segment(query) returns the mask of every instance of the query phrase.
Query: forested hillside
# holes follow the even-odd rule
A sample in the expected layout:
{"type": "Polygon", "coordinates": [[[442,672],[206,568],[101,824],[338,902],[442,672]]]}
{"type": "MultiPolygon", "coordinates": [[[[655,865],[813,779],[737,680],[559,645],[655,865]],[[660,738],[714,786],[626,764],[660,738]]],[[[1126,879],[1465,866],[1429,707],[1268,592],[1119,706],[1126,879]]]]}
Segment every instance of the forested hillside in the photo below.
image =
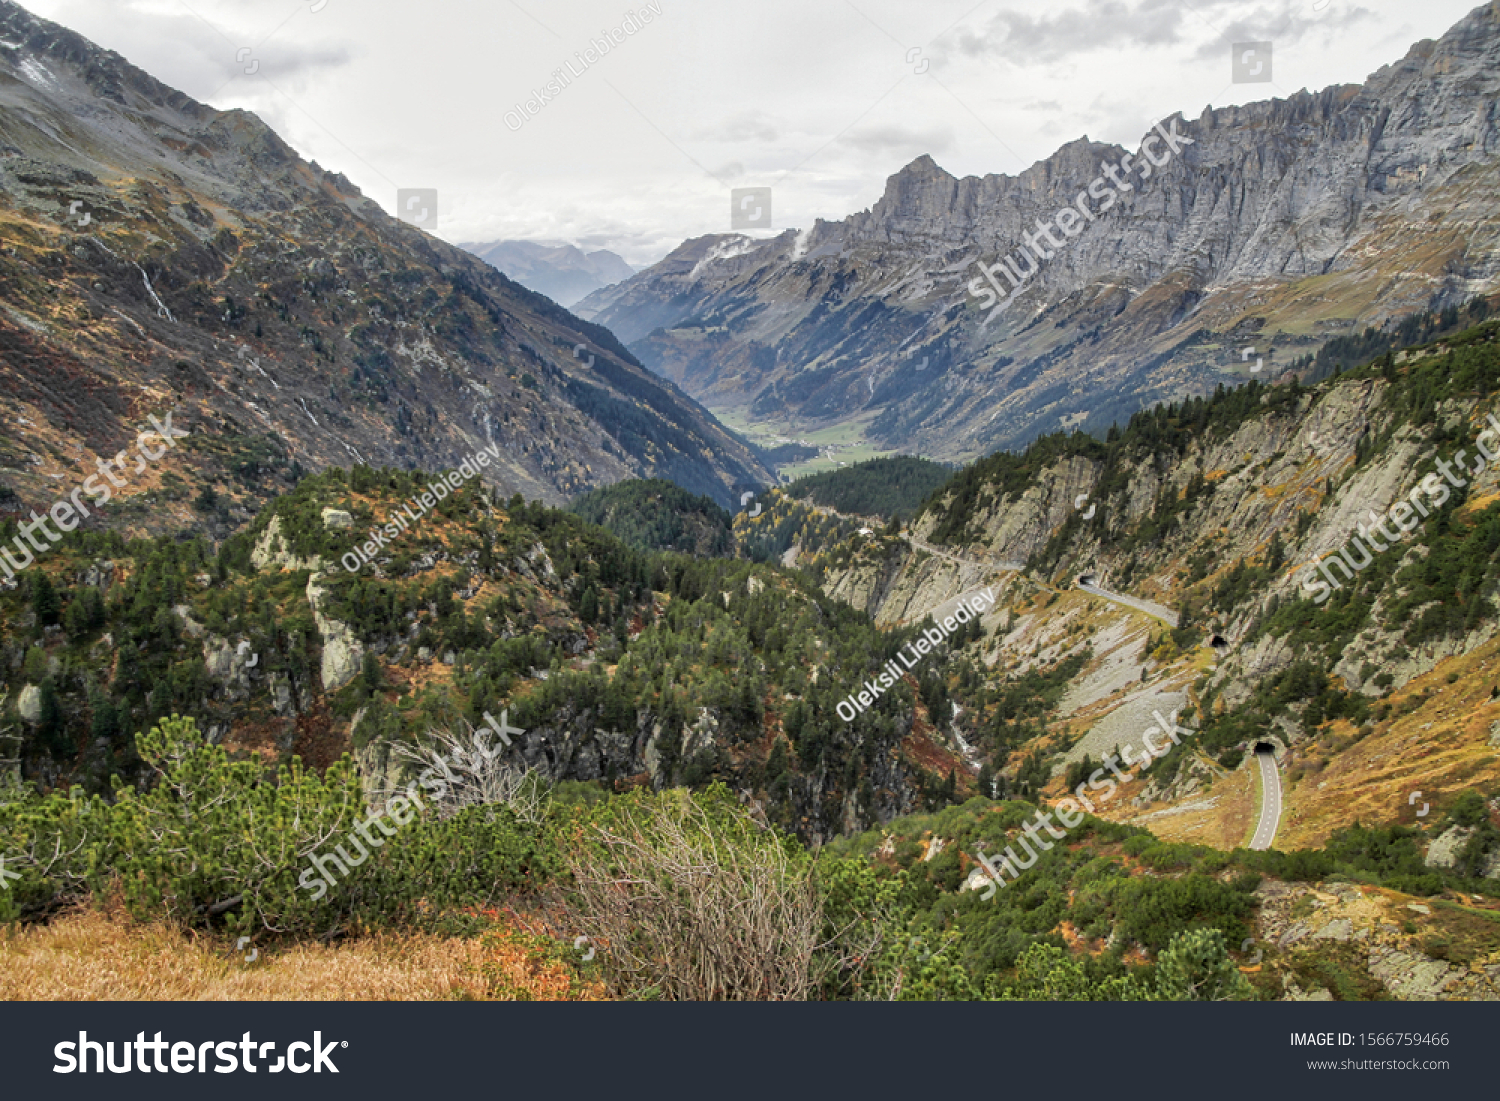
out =
{"type": "Polygon", "coordinates": [[[908,455],[864,461],[847,468],[803,476],[784,488],[787,494],[839,512],[886,519],[909,520],[927,498],[953,476],[953,469],[942,464],[908,455]]]}
{"type": "MultiPolygon", "coordinates": [[[[1022,455],[996,455],[966,470],[927,505],[922,520],[933,540],[960,546],[985,543],[986,518],[1023,501],[1058,470],[1077,469],[1093,515],[1074,508],[1028,557],[1033,572],[1061,583],[1084,569],[1100,572],[1113,588],[1166,594],[1180,617],[1169,646],[1188,651],[1215,635],[1234,645],[1218,675],[1204,682],[1198,705],[1207,717],[1200,746],[1233,768],[1261,731],[1289,723],[1291,737],[1339,719],[1359,728],[1390,710],[1378,702],[1390,687],[1411,678],[1415,651],[1464,652],[1492,632],[1500,574],[1500,505],[1495,498],[1496,469],[1484,460],[1484,418],[1500,388],[1500,322],[1491,321],[1398,353],[1387,350],[1368,366],[1335,374],[1319,387],[1250,385],[1140,414],[1102,442],[1081,436],[1047,436],[1022,455]],[[1422,479],[1447,465],[1470,476],[1417,509],[1406,504],[1398,538],[1357,543],[1381,513],[1416,492],[1422,479]],[[1344,548],[1336,569],[1315,564],[1344,548]]],[[[1465,312],[1485,317],[1488,305],[1480,299],[1465,312]]]]}
{"type": "Polygon", "coordinates": [[[321,768],[354,749],[378,772],[391,744],[504,709],[528,731],[517,756],[552,779],[698,786],[718,776],[767,797],[775,819],[812,838],[921,807],[956,768],[952,750],[928,737],[919,699],[942,697],[948,647],[851,724],[835,714],[835,705],[891,659],[910,633],[879,633],[866,617],[825,598],[796,573],[730,560],[644,552],[569,514],[465,485],[365,567],[355,551],[426,483],[419,475],[359,468],[307,478],[243,533],[216,549],[201,539],[124,540],[112,533],[75,533],[0,599],[6,717],[19,739],[22,774],[46,787],[76,783],[105,792],[111,776],[143,779],[131,737],[171,714],[193,715],[216,744],[277,759],[292,753],[321,768]]]}
{"type": "Polygon", "coordinates": [[[626,480],[583,494],[568,504],[567,511],[610,531],[627,544],[639,550],[675,550],[701,557],[724,557],[733,554],[732,515],[708,497],[694,495],[663,479],[626,480]]]}
{"type": "MultiPolygon", "coordinates": [[[[1333,360],[1322,383],[1257,383],[1141,413],[1100,440],[1080,434],[1046,436],[1021,454],[996,454],[958,474],[928,501],[908,530],[795,541],[798,563],[826,589],[894,627],[985,584],[1002,596],[949,685],[953,734],[971,749],[983,792],[1059,799],[1161,713],[1193,728],[1192,743],[1173,747],[1105,815],[1180,839],[1209,837],[1226,850],[1249,840],[1260,795],[1256,751],[1273,753],[1283,781],[1279,847],[1316,847],[1355,825],[1419,829],[1412,842],[1430,867],[1500,874],[1500,787],[1497,599],[1500,595],[1500,443],[1491,417],[1500,417],[1500,327],[1481,298],[1460,311],[1418,317],[1370,340],[1375,360],[1347,370],[1333,360]],[[1472,793],[1484,801],[1475,822],[1436,833],[1411,802],[1415,791],[1446,814],[1472,793]],[[1389,347],[1404,332],[1425,338],[1413,347],[1389,347]]],[[[746,525],[745,540],[768,539],[792,520],[780,506],[746,525]]]]}
{"type": "Polygon", "coordinates": [[[1475,439],[1500,383],[1500,322],[1491,321],[1309,385],[1254,386],[1140,415],[1104,440],[1051,436],[1020,456],[997,456],[945,483],[912,522],[869,529],[775,490],[733,520],[740,557],[711,557],[726,518],[709,501],[646,482],[618,486],[577,506],[615,525],[625,538],[571,514],[460,482],[409,523],[437,476],[361,467],[310,476],[225,542],[76,530],[0,590],[0,728],[15,760],[0,790],[0,844],[21,880],[0,902],[0,919],[35,925],[72,906],[123,905],[134,918],[256,938],[271,950],[378,929],[486,938],[515,934],[503,911],[546,933],[526,948],[575,995],[597,988],[617,997],[1094,998],[1500,997],[1500,909],[1487,901],[1500,861],[1492,723],[1500,723],[1496,471],[1474,467],[1475,439]],[[1377,552],[1319,600],[1317,560],[1370,528],[1365,513],[1408,498],[1441,460],[1473,478],[1428,509],[1418,535],[1377,552]],[[1105,772],[1115,731],[1156,707],[1184,736],[1086,812],[1063,844],[1041,845],[1036,822],[1105,772]],[[1275,751],[1289,809],[1277,852],[1244,850],[1257,749],[1275,751]],[[1173,604],[1176,627],[1073,587],[1082,572],[1109,587],[1173,604]],[[352,829],[395,807],[409,813],[400,842],[353,854],[352,829]],[[715,928],[716,967],[688,965],[702,927],[715,928]],[[622,870],[663,890],[624,902],[613,886],[622,870]],[[569,929],[607,950],[588,962],[564,952],[569,929]],[[352,866],[321,879],[309,862],[333,851],[352,866]],[[709,882],[679,876],[706,859],[725,873],[709,882]],[[1434,813],[1419,821],[1405,794],[1419,786],[1434,813]],[[483,761],[472,747],[498,729],[506,739],[483,761]],[[980,615],[954,616],[981,589],[991,598],[980,615]],[[999,883],[995,859],[1033,856],[999,883]],[[692,554],[655,548],[704,538],[692,554]],[[735,899],[777,899],[752,913],[735,899]]]}

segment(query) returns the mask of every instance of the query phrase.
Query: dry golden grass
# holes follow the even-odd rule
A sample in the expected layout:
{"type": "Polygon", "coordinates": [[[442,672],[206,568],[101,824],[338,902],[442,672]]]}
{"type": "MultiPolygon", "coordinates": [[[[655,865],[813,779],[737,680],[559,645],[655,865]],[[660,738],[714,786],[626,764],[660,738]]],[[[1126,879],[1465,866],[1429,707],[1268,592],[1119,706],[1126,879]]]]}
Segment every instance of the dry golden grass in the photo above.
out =
{"type": "Polygon", "coordinates": [[[1275,847],[1282,849],[1320,846],[1334,830],[1360,820],[1363,824],[1424,824],[1408,801],[1411,792],[1422,791],[1421,799],[1438,807],[1472,786],[1485,790],[1500,780],[1500,756],[1490,742],[1490,725],[1500,718],[1500,700],[1490,699],[1490,690],[1500,676],[1500,640],[1491,640],[1470,653],[1442,661],[1434,671],[1415,679],[1390,697],[1395,713],[1375,725],[1374,733],[1350,745],[1355,730],[1343,721],[1333,726],[1333,740],[1321,746],[1298,747],[1287,773],[1302,765],[1302,776],[1294,782],[1283,779],[1284,818],[1275,847]],[[1454,684],[1446,683],[1450,673],[1458,675],[1454,684]],[[1420,703],[1425,691],[1432,695],[1420,703]]]}
{"type": "Polygon", "coordinates": [[[412,934],[372,936],[335,945],[301,944],[264,952],[250,964],[228,944],[161,925],[136,925],[123,918],[90,910],[63,916],[48,924],[0,934],[0,1001],[149,1000],[335,1000],[339,1001],[538,1000],[597,1000],[603,996],[598,984],[579,984],[565,965],[546,956],[533,939],[500,927],[481,940],[412,934]]]}
{"type": "Polygon", "coordinates": [[[1209,787],[1182,802],[1187,806],[1213,799],[1214,806],[1177,812],[1164,804],[1155,804],[1136,813],[1122,814],[1119,820],[1142,826],[1165,841],[1208,845],[1219,850],[1228,851],[1247,844],[1258,817],[1259,767],[1251,756],[1239,769],[1225,777],[1216,778],[1209,787]]]}
{"type": "MultiPolygon", "coordinates": [[[[1416,790],[1427,803],[1445,803],[1467,788],[1500,783],[1500,755],[1490,743],[1490,725],[1500,718],[1500,702],[1488,695],[1500,676],[1500,641],[1492,640],[1467,654],[1446,660],[1389,697],[1394,712],[1360,741],[1350,723],[1338,721],[1321,737],[1299,745],[1282,763],[1283,816],[1274,847],[1280,850],[1321,847],[1335,830],[1352,825],[1424,824],[1406,799],[1416,790]],[[1432,696],[1420,703],[1425,690],[1432,696]]],[[[1143,820],[1157,806],[1124,816],[1166,840],[1203,843],[1225,850],[1246,844],[1259,816],[1259,780],[1253,758],[1226,780],[1217,780],[1205,794],[1219,797],[1215,808],[1143,820]]]]}

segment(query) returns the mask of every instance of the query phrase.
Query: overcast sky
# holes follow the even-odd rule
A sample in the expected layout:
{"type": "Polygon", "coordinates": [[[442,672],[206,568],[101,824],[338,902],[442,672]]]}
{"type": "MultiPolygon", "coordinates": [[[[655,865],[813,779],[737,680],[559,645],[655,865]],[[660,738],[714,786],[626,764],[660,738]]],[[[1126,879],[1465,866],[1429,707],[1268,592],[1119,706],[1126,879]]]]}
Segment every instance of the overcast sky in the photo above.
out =
{"type": "Polygon", "coordinates": [[[955,176],[1017,172],[1082,135],[1135,147],[1149,122],[1175,110],[1195,119],[1202,109],[1353,82],[1402,57],[1415,40],[1438,37],[1475,6],[1475,0],[989,0],[650,0],[660,13],[590,64],[582,55],[644,5],[616,0],[21,0],[31,11],[77,30],[203,102],[254,111],[308,158],[341,172],[393,213],[397,188],[431,187],[440,191],[438,235],[454,242],[508,238],[559,240],[616,251],[639,268],[691,236],[728,231],[732,187],[771,186],[776,230],[844,217],[877,201],[888,176],[925,152],[955,176]],[[1233,83],[1230,58],[1235,43],[1272,41],[1271,83],[1233,83]],[[544,85],[569,62],[576,75],[553,96],[544,85]],[[530,115],[511,113],[535,91],[551,100],[530,115]]]}

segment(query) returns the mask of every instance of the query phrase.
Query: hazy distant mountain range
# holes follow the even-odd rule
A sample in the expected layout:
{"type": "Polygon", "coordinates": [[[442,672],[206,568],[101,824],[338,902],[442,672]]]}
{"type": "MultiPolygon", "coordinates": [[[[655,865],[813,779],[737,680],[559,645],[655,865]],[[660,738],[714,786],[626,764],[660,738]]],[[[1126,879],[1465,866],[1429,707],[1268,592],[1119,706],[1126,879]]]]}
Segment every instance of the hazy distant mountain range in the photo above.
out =
{"type": "Polygon", "coordinates": [[[1019,175],[956,179],[924,155],[893,176],[873,209],[762,241],[728,233],[689,240],[659,263],[582,301],[576,312],[609,327],[646,363],[713,408],[746,404],[761,418],[839,421],[874,410],[870,434],[877,444],[962,459],[1013,446],[1063,426],[1101,432],[1143,406],[1255,377],[1269,379],[1329,338],[1416,311],[1458,304],[1496,285],[1500,262],[1500,4],[1486,2],[1436,42],[1424,41],[1361,84],[1169,119],[1157,130],[1143,117],[1151,175],[1124,163],[1128,150],[1079,138],[1019,175]],[[1007,258],[1034,271],[1007,305],[987,311],[996,298],[979,268],[1007,258]],[[1021,253],[1029,234],[1046,258],[1021,253]],[[1051,221],[1051,245],[1037,230],[1051,221]]]}
{"type": "Polygon", "coordinates": [[[459,243],[460,247],[480,257],[523,286],[545,295],[565,307],[570,307],[591,293],[629,278],[636,271],[619,256],[607,250],[585,252],[574,245],[556,242],[498,241],[486,243],[459,243]]]}

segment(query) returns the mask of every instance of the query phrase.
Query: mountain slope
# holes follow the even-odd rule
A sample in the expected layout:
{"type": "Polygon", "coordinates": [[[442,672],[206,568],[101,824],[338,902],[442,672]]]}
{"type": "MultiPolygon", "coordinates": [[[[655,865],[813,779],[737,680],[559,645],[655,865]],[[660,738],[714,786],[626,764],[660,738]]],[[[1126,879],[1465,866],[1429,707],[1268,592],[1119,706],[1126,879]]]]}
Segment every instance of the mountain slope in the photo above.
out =
{"type": "Polygon", "coordinates": [[[748,405],[752,418],[828,422],[875,414],[866,434],[873,442],[963,459],[1018,445],[1061,425],[1101,432],[1138,409],[1227,381],[1271,377],[1330,337],[1420,310],[1456,304],[1495,285],[1500,268],[1500,126],[1492,107],[1500,93],[1500,3],[1477,8],[1438,42],[1422,42],[1364,83],[1166,120],[1161,132],[1182,135],[1175,157],[1160,138],[1147,151],[1158,167],[1123,169],[1131,191],[1104,188],[1085,201],[1089,216],[1051,230],[1062,246],[1050,250],[1035,229],[1123,164],[1127,150],[1082,138],[1017,176],[954,179],[925,155],[889,179],[884,197],[869,211],[763,241],[725,234],[688,241],[663,262],[580,303],[580,313],[611,327],[647,364],[715,408],[748,405]],[[1049,256],[1013,299],[993,311],[980,267],[1019,253],[1028,232],[1049,256]]]}
{"type": "MultiPolygon", "coordinates": [[[[282,771],[276,798],[298,792],[290,849],[361,785],[374,797],[409,782],[442,732],[502,715],[504,769],[533,769],[566,807],[599,799],[610,816],[627,789],[728,783],[715,798],[823,843],[831,927],[882,949],[876,969],[831,968],[829,995],[996,996],[1036,949],[1077,966],[1075,996],[1130,997],[1105,979],[1170,959],[1183,928],[1214,926],[1226,974],[1235,944],[1263,998],[1495,998],[1500,977],[1494,880],[1500,877],[1500,694],[1494,610],[1500,582],[1500,344],[1500,324],[1478,300],[1453,324],[1429,317],[1434,340],[1312,387],[1258,385],[1142,414],[1104,441],[1061,433],[963,470],[930,498],[909,531],[864,532],[774,489],[734,521],[746,542],[789,535],[807,572],[635,550],[571,515],[463,486],[365,562],[354,553],[428,478],[364,468],[311,475],[223,546],[177,534],[126,543],[117,532],[76,532],[0,596],[0,734],[23,778],[55,794],[38,800],[0,774],[0,838],[11,853],[73,852],[65,862],[24,856],[0,918],[41,918],[96,884],[161,884],[158,833],[116,825],[139,804],[63,793],[140,780],[165,743],[129,737],[167,714],[192,715],[245,794],[207,836],[186,816],[169,881],[197,884],[186,913],[211,928],[214,900],[247,900],[230,920],[246,925],[294,899],[302,859],[259,862],[252,892],[224,840],[254,849],[265,832],[272,763],[299,754],[322,778],[282,771]],[[1407,526],[1395,507],[1449,462],[1470,476],[1407,533],[1319,600],[1317,559],[1360,538],[1371,506],[1407,526]],[[1285,775],[1287,815],[1275,851],[1248,852],[1256,753],[1264,743],[1285,775]],[[1183,739],[1117,785],[1097,779],[1156,715],[1183,739]],[[1113,588],[1176,603],[1184,623],[1177,631],[1071,585],[1084,572],[1113,588]],[[956,630],[943,610],[979,586],[998,598],[956,630]],[[1068,822],[1063,798],[1088,783],[1094,818],[1068,822]],[[1018,849],[1032,858],[999,890],[995,859],[1018,849]],[[885,693],[873,678],[901,653],[906,670],[885,693]],[[882,631],[828,593],[847,595],[895,628],[882,631]],[[1065,844],[1042,842],[1043,809],[1068,830],[1065,844]],[[352,747],[359,773],[328,766],[352,747]]],[[[576,834],[471,807],[472,834],[424,818],[421,833],[377,859],[405,860],[324,910],[295,909],[304,933],[362,906],[372,919],[413,921],[439,892],[538,892],[553,874],[545,837],[577,849],[576,834]]],[[[154,798],[187,788],[207,806],[226,789],[175,784],[169,775],[154,798]]],[[[645,526],[657,529],[691,504],[674,495],[645,526]]],[[[596,496],[605,505],[654,491],[638,482],[596,496]]]]}
{"type": "MultiPolygon", "coordinates": [[[[1234,848],[1253,832],[1257,745],[1273,746],[1284,774],[1284,815],[1276,846],[1317,844],[1357,822],[1420,827],[1410,792],[1441,808],[1474,790],[1500,811],[1500,697],[1495,609],[1500,601],[1500,442],[1491,417],[1500,417],[1500,326],[1491,303],[1479,299],[1449,324],[1429,316],[1436,338],[1311,387],[1255,385],[1140,414],[1105,441],[1059,433],[1037,440],[1023,456],[1000,453],[961,472],[931,498],[907,532],[871,538],[799,532],[794,560],[830,593],[896,626],[984,584],[1000,594],[978,654],[986,675],[955,687],[953,730],[1001,783],[1060,796],[1120,744],[1136,745],[1155,715],[1179,713],[1194,737],[1155,765],[1106,816],[1146,824],[1161,836],[1234,848]],[[1166,604],[1179,614],[1176,629],[1078,587],[1084,574],[1111,591],[1166,604]]],[[[741,520],[751,534],[791,526],[784,491],[776,490],[759,518],[741,520]]],[[[1472,857],[1500,876],[1500,846],[1472,857]]]]}
{"type": "MultiPolygon", "coordinates": [[[[445,496],[422,520],[361,554],[433,482],[430,476],[360,468],[311,474],[218,548],[182,532],[126,542],[115,532],[75,532],[0,595],[0,738],[24,779],[44,788],[78,782],[103,791],[111,775],[139,775],[132,735],[169,714],[191,715],[217,745],[269,759],[294,755],[321,771],[352,750],[368,791],[401,770],[400,747],[492,712],[523,729],[508,760],[553,780],[597,781],[607,787],[704,785],[717,777],[758,798],[774,820],[811,839],[872,825],[957,793],[961,761],[929,721],[951,651],[946,647],[850,722],[838,707],[911,638],[877,631],[869,618],[825,597],[797,574],[737,560],[640,551],[574,516],[514,497],[503,505],[471,483],[445,496]]],[[[709,532],[714,515],[701,511],[679,544],[709,532]]],[[[0,520],[0,547],[17,538],[12,522],[0,520]]]]}
{"type": "Polygon", "coordinates": [[[623,481],[582,495],[567,505],[568,512],[609,531],[628,545],[638,550],[674,550],[702,557],[733,557],[732,515],[709,499],[690,494],[662,479],[623,481]]]}
{"type": "Polygon", "coordinates": [[[503,453],[488,477],[500,488],[559,503],[578,491],[631,476],[662,476],[728,503],[734,483],[763,480],[759,460],[697,405],[644,371],[610,334],[510,281],[479,260],[387,216],[340,176],[307,163],[252,115],[202,106],[77,35],[0,0],[0,389],[7,397],[0,423],[0,480],[30,505],[51,499],[59,483],[70,487],[145,426],[146,415],[171,411],[199,460],[191,469],[173,468],[166,501],[184,502],[195,488],[218,487],[229,520],[244,520],[304,469],[359,462],[400,467],[454,465],[483,445],[498,444],[503,453]]]}

